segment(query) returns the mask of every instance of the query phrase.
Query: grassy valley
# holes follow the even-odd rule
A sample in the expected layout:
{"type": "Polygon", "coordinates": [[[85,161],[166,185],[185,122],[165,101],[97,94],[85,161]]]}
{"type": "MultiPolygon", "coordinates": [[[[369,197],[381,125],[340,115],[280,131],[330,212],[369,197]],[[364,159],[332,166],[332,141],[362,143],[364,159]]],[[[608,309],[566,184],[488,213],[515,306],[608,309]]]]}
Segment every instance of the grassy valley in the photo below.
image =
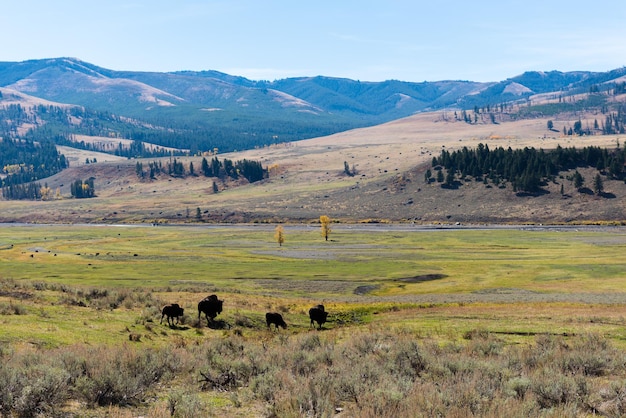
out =
{"type": "Polygon", "coordinates": [[[623,229],[612,228],[445,230],[389,226],[384,228],[337,226],[325,242],[318,227],[287,226],[282,247],[275,242],[273,226],[5,226],[0,227],[0,321],[3,330],[0,340],[0,404],[21,416],[176,416],[410,416],[434,414],[449,416],[498,416],[505,410],[514,416],[551,414],[572,416],[621,415],[626,408],[621,399],[626,366],[624,355],[623,229]],[[210,326],[197,316],[196,303],[210,293],[224,299],[224,310],[210,326]],[[162,305],[178,302],[185,310],[181,323],[171,326],[160,322],[162,305]],[[321,330],[311,329],[307,309],[323,302],[330,317],[321,330]],[[264,313],[279,311],[289,326],[286,330],[267,330],[264,313]]]}
{"type": "MultiPolygon", "coordinates": [[[[218,73],[118,74],[81,62],[35,62],[40,75],[0,62],[0,85],[33,86],[66,66],[81,74],[82,87],[98,83],[135,113],[133,117],[81,108],[51,102],[6,88],[0,89],[7,113],[2,132],[30,151],[58,133],[63,119],[76,130],[53,146],[70,166],[38,181],[49,192],[40,200],[0,200],[0,415],[11,417],[179,417],[212,416],[247,417],[581,416],[624,416],[626,412],[626,301],[623,253],[626,246],[626,182],[606,169],[577,165],[543,180],[540,192],[520,193],[509,180],[455,173],[453,188],[425,178],[435,156],[478,147],[547,150],[596,146],[615,154],[624,147],[623,93],[619,73],[530,73],[477,89],[465,83],[375,85],[327,78],[285,80],[266,86],[218,73]],[[142,105],[161,106],[181,115],[192,108],[176,102],[197,95],[207,99],[221,82],[228,84],[227,92],[263,107],[251,98],[279,96],[301,110],[337,106],[343,118],[389,105],[377,92],[398,98],[409,107],[428,97],[434,109],[446,99],[437,95],[447,88],[462,92],[456,107],[422,112],[380,124],[302,140],[260,140],[246,150],[204,149],[142,140],[170,129],[181,137],[195,131],[176,130],[194,118],[163,126],[138,117],[142,105]],[[260,181],[202,173],[203,159],[259,162],[269,175],[260,181]],[[213,293],[223,300],[224,309],[213,322],[197,314],[198,301],[213,293]],[[319,330],[311,327],[308,308],[323,303],[329,318],[319,330]],[[185,310],[180,322],[168,326],[160,309],[173,302],[185,310]],[[93,186],[94,198],[72,198],[77,179],[93,186]],[[288,328],[268,330],[265,313],[280,313],[288,328]],[[113,149],[163,151],[167,154],[114,155],[113,149]],[[321,235],[321,215],[331,217],[328,241],[321,235]],[[164,170],[150,175],[149,167],[184,167],[184,173],[164,170]],[[599,174],[603,180],[603,193],[593,193],[592,181],[599,174]],[[570,85],[568,96],[553,92],[558,83],[570,85]],[[123,85],[140,94],[131,101],[119,87],[123,85]],[[197,77],[204,78],[201,90],[190,88],[197,77]],[[585,178],[584,187],[575,184],[575,171],[585,178]],[[32,109],[55,113],[47,119],[32,109]],[[128,132],[141,133],[142,142],[128,132]]],[[[375,117],[401,114],[393,105],[375,117]]],[[[48,85],[46,94],[69,95],[48,85]]],[[[21,167],[15,156],[10,165],[15,174],[21,167]]],[[[206,101],[203,112],[215,112],[206,101]]]]}

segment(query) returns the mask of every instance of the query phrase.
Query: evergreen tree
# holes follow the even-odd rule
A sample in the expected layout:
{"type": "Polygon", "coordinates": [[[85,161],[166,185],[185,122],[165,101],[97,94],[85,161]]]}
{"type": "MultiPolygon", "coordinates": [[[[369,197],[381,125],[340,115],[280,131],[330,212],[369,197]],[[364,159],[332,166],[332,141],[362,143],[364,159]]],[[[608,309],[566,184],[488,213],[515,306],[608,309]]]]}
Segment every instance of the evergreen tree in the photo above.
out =
{"type": "Polygon", "coordinates": [[[453,170],[451,169],[449,169],[445,177],[445,181],[444,185],[447,187],[452,187],[454,184],[455,178],[455,174],[453,170]]]}
{"type": "Polygon", "coordinates": [[[578,190],[579,190],[583,187],[584,183],[584,177],[576,170],[573,176],[574,187],[578,190]]]}
{"type": "Polygon", "coordinates": [[[593,185],[594,191],[597,195],[601,195],[603,193],[604,189],[604,183],[600,173],[597,173],[594,179],[594,181],[593,185]]]}
{"type": "Polygon", "coordinates": [[[204,176],[207,177],[212,177],[212,172],[206,158],[203,158],[202,161],[201,170],[204,176]]]}

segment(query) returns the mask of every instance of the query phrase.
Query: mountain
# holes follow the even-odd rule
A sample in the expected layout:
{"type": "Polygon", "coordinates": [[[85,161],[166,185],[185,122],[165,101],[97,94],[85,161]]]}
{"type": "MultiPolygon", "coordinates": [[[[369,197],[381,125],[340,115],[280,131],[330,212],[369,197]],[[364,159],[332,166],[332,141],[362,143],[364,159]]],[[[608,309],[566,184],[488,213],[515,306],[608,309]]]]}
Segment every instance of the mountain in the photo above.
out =
{"type": "Polygon", "coordinates": [[[409,116],[420,112],[447,109],[465,110],[493,106],[552,92],[563,96],[578,91],[588,91],[591,86],[622,78],[626,72],[624,68],[605,73],[579,72],[529,72],[499,82],[483,83],[468,81],[441,81],[417,83],[394,80],[370,82],[322,76],[289,78],[273,81],[256,81],[215,71],[140,72],[111,70],[73,58],[55,58],[18,62],[0,62],[0,88],[22,94],[25,99],[20,124],[1,110],[16,100],[0,96],[0,119],[12,127],[4,129],[5,136],[15,132],[27,132],[33,140],[55,138],[64,145],[71,145],[73,134],[143,141],[163,147],[184,149],[193,153],[217,149],[221,152],[239,150],[328,135],[356,128],[376,125],[409,116]],[[32,106],[37,100],[46,105],[32,106]]]}

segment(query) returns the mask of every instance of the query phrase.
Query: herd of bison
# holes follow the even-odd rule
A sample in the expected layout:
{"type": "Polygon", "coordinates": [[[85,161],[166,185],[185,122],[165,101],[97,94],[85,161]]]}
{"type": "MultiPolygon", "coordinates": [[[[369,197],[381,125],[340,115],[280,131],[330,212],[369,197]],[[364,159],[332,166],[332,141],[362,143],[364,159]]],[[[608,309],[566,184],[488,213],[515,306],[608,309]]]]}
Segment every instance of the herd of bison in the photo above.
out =
{"type": "MultiPolygon", "coordinates": [[[[223,300],[221,300],[215,295],[210,295],[201,300],[198,304],[198,320],[200,320],[203,312],[207,320],[207,325],[211,325],[214,321],[217,315],[222,312],[223,304],[223,300]]],[[[169,326],[174,326],[174,319],[178,324],[184,313],[184,309],[178,304],[170,304],[162,308],[161,324],[165,316],[169,326]]],[[[321,329],[323,324],[327,321],[328,312],[326,311],[324,306],[320,304],[309,309],[310,327],[314,326],[315,321],[318,325],[318,329],[321,329]]],[[[280,313],[274,312],[267,312],[265,316],[268,329],[271,329],[272,323],[277,330],[280,327],[286,329],[287,325],[280,313]]]]}

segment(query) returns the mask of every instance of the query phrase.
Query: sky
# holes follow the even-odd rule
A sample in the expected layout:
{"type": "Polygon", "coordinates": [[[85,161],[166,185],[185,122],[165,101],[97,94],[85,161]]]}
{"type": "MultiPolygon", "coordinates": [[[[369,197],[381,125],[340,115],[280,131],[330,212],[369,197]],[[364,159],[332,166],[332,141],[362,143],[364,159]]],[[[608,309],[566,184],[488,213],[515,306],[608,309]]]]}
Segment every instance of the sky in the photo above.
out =
{"type": "Polygon", "coordinates": [[[72,57],[112,70],[149,71],[214,70],[255,80],[269,80],[320,75],[366,81],[398,80],[415,82],[448,80],[499,81],[530,71],[607,71],[626,66],[626,1],[619,0],[597,4],[575,0],[474,1],[364,0],[127,0],[11,0],[3,3],[0,24],[3,34],[0,50],[0,61],[20,61],[45,58],[72,57]]]}

